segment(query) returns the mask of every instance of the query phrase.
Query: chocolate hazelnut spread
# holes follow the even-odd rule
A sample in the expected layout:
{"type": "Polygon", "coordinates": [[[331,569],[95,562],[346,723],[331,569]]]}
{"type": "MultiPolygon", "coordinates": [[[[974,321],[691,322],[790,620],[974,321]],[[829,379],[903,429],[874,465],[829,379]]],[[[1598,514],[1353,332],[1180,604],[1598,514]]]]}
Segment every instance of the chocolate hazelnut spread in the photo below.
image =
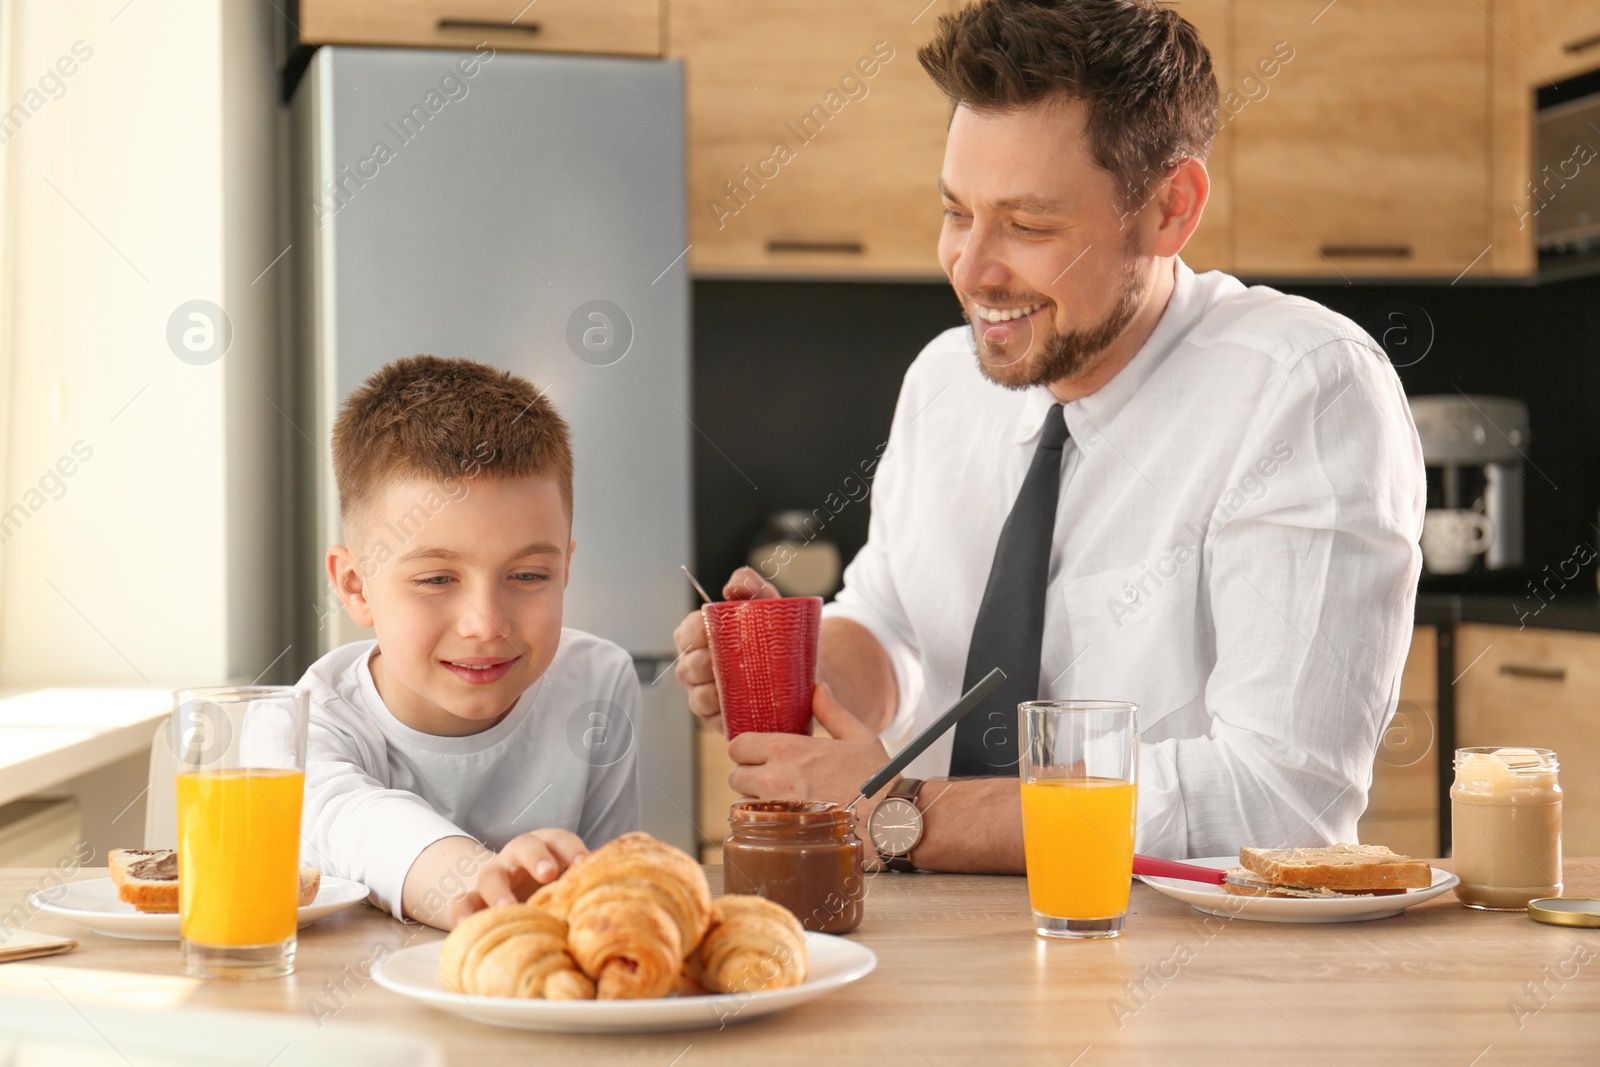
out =
{"type": "Polygon", "coordinates": [[[127,870],[128,875],[135,878],[149,880],[176,880],[178,876],[176,853],[172,850],[150,851],[146,857],[128,865],[127,870]]]}
{"type": "Polygon", "coordinates": [[[789,908],[809,931],[844,934],[861,923],[865,890],[863,867],[865,846],[854,830],[854,816],[835,803],[815,801],[739,801],[730,808],[729,823],[733,831],[724,843],[724,893],[759,895],[789,908]]]}

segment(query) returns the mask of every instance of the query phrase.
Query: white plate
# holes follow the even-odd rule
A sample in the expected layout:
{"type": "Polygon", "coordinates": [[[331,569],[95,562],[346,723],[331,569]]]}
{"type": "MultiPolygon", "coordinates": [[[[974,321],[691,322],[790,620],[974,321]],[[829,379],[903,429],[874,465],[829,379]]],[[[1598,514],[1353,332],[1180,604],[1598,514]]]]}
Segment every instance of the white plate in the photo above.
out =
{"type": "Polygon", "coordinates": [[[439,955],[443,940],[403,949],[379,964],[372,974],[378,984],[396,993],[428,1003],[472,1021],[535,1031],[600,1034],[634,1033],[711,1028],[758,1018],[817,998],[868,975],[876,966],[876,955],[862,944],[826,934],[806,933],[810,974],[799,987],[748,994],[711,995],[628,1000],[559,1001],[457,994],[441,987],[437,976],[439,955]]]}
{"type": "MultiPolygon", "coordinates": [[[[1459,883],[1456,874],[1431,867],[1433,884],[1428,888],[1408,890],[1404,893],[1379,896],[1317,899],[1244,896],[1227,893],[1220,885],[1163,877],[1140,876],[1141,880],[1161,893],[1189,904],[1197,910],[1222,917],[1286,923],[1328,923],[1362,921],[1396,916],[1408,908],[1439,896],[1459,883]]],[[[1222,870],[1239,866],[1237,856],[1186,860],[1190,863],[1222,870]]]]}
{"type": "MultiPolygon", "coordinates": [[[[140,940],[176,941],[180,939],[179,916],[175,913],[145,913],[120,900],[113,881],[107,877],[69,883],[36,892],[30,897],[34,907],[48,914],[80,923],[103,935],[140,940]]],[[[366,899],[370,891],[361,883],[335,877],[323,877],[316,897],[312,903],[297,910],[298,926],[304,927],[326,916],[366,899]]]]}

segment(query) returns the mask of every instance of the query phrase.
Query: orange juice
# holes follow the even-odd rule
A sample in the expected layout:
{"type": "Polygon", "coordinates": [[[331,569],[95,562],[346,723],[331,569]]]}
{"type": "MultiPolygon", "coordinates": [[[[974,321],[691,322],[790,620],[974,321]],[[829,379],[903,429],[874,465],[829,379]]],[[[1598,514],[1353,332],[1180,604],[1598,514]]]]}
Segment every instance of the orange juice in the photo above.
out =
{"type": "Polygon", "coordinates": [[[181,935],[186,941],[209,946],[240,946],[278,944],[295,935],[304,772],[285,770],[234,770],[177,774],[178,849],[181,935]]]}
{"type": "Polygon", "coordinates": [[[1104,778],[1067,778],[1026,781],[1021,787],[1028,889],[1033,910],[1046,916],[1077,919],[1111,918],[1125,913],[1129,901],[1135,828],[1136,786],[1130,782],[1104,778]]]}

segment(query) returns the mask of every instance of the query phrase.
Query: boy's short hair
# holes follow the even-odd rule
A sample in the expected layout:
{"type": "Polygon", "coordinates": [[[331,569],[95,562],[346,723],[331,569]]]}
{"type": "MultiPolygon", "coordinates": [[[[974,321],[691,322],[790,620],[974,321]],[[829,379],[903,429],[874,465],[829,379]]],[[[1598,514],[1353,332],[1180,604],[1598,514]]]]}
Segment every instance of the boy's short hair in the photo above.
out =
{"type": "Polygon", "coordinates": [[[332,430],[333,464],[340,502],[340,514],[348,535],[354,520],[380,497],[389,481],[411,478],[444,482],[486,474],[496,477],[548,476],[556,480],[570,519],[573,505],[573,463],[569,427],[551,403],[531,382],[513,373],[469,360],[420,355],[394,361],[371,376],[345,400],[332,430]]]}

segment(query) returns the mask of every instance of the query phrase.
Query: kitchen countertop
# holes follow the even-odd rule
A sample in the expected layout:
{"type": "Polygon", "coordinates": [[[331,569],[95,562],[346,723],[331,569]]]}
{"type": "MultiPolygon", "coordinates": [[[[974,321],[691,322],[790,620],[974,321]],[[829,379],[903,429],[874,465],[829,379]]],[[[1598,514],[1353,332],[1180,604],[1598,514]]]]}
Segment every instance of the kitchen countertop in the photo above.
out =
{"type": "Polygon", "coordinates": [[[172,694],[170,689],[71,689],[53,688],[1,694],[0,705],[0,804],[30,796],[123,759],[149,751],[156,732],[170,713],[172,694]]]}
{"type": "MultiPolygon", "coordinates": [[[[1593,1063],[1600,1004],[1600,931],[1538,925],[1520,914],[1465,910],[1448,894],[1395,918],[1352,924],[1293,925],[1210,918],[1136,883],[1126,933],[1116,941],[1046,943],[1032,934],[1023,878],[917,874],[878,876],[870,881],[866,921],[853,936],[879,954],[878,969],[855,986],[775,1016],[717,1030],[614,1037],[547,1035],[481,1025],[410,1002],[361,977],[361,964],[386,947],[423,943],[443,936],[360,904],[301,931],[295,977],[256,983],[194,983],[182,978],[177,944],[108,939],[65,921],[33,913],[25,928],[79,937],[80,949],[60,957],[0,965],[0,993],[66,999],[81,1011],[118,982],[112,971],[151,976],[117,1002],[150,1002],[165,989],[186,1008],[285,1013],[307,1022],[319,1000],[338,1009],[328,1028],[350,1021],[428,1037],[444,1047],[447,1063],[481,1067],[568,1062],[667,1065],[860,1063],[880,1067],[987,1062],[1058,1067],[1118,1064],[1435,1063],[1452,1067],[1514,1063],[1593,1063]]],[[[48,872],[39,869],[0,870],[0,916],[11,915],[48,872]]],[[[1600,894],[1600,859],[1568,859],[1567,894],[1600,894]]],[[[83,869],[78,877],[104,877],[104,869],[83,869]]],[[[708,869],[714,887],[721,868],[708,869]]]]}
{"type": "Polygon", "coordinates": [[[1473,623],[1518,627],[1532,627],[1600,633],[1600,599],[1573,591],[1568,595],[1556,595],[1547,604],[1529,594],[1451,594],[1419,592],[1416,601],[1415,622],[1420,625],[1455,625],[1473,623]]]}

